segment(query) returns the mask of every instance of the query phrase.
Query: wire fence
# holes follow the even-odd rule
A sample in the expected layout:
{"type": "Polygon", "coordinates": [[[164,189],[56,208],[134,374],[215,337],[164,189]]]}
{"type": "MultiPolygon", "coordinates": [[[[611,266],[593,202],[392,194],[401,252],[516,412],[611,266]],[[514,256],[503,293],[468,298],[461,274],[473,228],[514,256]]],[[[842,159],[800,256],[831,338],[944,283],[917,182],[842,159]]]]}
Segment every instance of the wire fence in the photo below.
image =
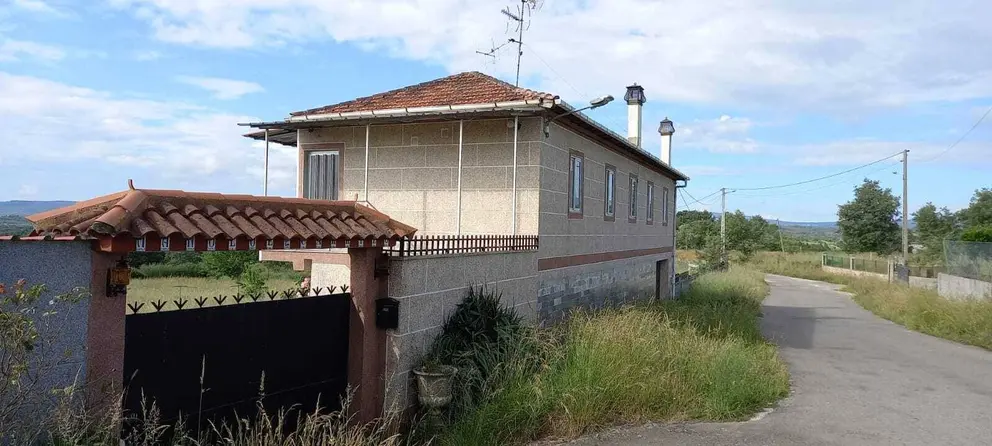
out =
{"type": "Polygon", "coordinates": [[[876,259],[852,258],[851,262],[851,266],[853,270],[883,274],[889,274],[890,262],[885,259],[876,259]]]}
{"type": "Polygon", "coordinates": [[[992,243],[982,242],[969,242],[949,240],[944,240],[945,268],[947,274],[978,280],[992,282],[992,243]]]}
{"type": "Polygon", "coordinates": [[[833,267],[846,268],[850,267],[849,257],[828,254],[824,254],[824,265],[833,267]]]}

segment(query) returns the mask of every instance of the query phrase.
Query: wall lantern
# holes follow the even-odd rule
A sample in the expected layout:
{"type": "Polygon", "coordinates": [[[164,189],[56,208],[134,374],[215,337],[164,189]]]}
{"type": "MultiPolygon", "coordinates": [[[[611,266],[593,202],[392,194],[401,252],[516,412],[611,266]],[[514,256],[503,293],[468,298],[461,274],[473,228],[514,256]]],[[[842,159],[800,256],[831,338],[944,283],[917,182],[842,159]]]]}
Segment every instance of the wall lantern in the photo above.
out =
{"type": "Polygon", "coordinates": [[[126,296],[127,288],[130,282],[131,274],[131,270],[127,263],[123,258],[117,262],[115,267],[109,269],[107,277],[107,282],[106,291],[107,297],[126,296]]]}

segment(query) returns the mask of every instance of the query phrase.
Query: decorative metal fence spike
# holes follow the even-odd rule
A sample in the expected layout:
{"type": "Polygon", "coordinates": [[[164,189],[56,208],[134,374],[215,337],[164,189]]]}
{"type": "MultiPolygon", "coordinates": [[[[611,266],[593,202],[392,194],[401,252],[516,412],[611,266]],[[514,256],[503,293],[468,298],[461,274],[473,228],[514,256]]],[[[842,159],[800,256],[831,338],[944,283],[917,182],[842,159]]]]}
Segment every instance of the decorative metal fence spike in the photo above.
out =
{"type": "Polygon", "coordinates": [[[255,302],[260,298],[262,294],[260,293],[254,293],[250,295],[251,300],[254,302],[255,302]]]}
{"type": "Polygon", "coordinates": [[[349,287],[348,285],[342,285],[341,288],[342,293],[346,293],[348,291],[349,287]]]}
{"type": "Polygon", "coordinates": [[[236,303],[240,304],[242,300],[246,299],[245,298],[245,296],[239,293],[239,294],[234,295],[233,298],[234,299],[236,303]]]}
{"type": "Polygon", "coordinates": [[[314,290],[314,294],[316,295],[320,295],[323,289],[323,287],[315,287],[314,290]]]}
{"type": "Polygon", "coordinates": [[[167,303],[167,301],[161,300],[150,303],[155,308],[157,312],[160,312],[164,307],[167,303]]]}
{"type": "Polygon", "coordinates": [[[200,298],[195,299],[196,304],[197,302],[198,307],[202,308],[205,303],[206,303],[208,299],[201,296],[200,298]]]}
{"type": "Polygon", "coordinates": [[[227,297],[226,295],[224,296],[217,296],[213,297],[213,299],[218,305],[222,305],[225,300],[226,302],[227,297]]]}
{"type": "Polygon", "coordinates": [[[177,300],[173,301],[177,308],[181,310],[185,305],[189,302],[188,299],[184,299],[180,300],[177,300]]]}
{"type": "Polygon", "coordinates": [[[143,307],[144,303],[140,303],[134,304],[136,303],[127,304],[127,306],[132,310],[132,314],[137,314],[142,307],[143,307]]]}
{"type": "Polygon", "coordinates": [[[332,286],[328,287],[328,294],[334,294],[337,288],[337,286],[332,286]]]}
{"type": "Polygon", "coordinates": [[[283,295],[285,299],[289,299],[293,298],[296,294],[296,290],[292,289],[287,289],[289,290],[283,291],[283,295]]]}
{"type": "Polygon", "coordinates": [[[267,294],[270,300],[273,300],[280,294],[276,291],[269,291],[265,294],[267,294]]]}
{"type": "Polygon", "coordinates": [[[299,288],[298,291],[300,297],[305,297],[309,295],[310,289],[308,288],[299,288]]]}

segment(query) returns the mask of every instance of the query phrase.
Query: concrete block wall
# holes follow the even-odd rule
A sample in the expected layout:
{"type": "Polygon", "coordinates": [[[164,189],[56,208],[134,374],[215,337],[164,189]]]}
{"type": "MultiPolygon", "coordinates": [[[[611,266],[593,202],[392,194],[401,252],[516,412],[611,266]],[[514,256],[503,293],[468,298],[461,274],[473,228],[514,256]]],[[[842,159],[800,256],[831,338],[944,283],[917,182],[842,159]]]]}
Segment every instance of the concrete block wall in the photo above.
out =
{"type": "MultiPolygon", "coordinates": [[[[457,234],[458,166],[459,121],[371,126],[369,133],[368,175],[369,179],[368,200],[373,206],[397,220],[418,228],[420,234],[457,234]]],[[[509,234],[513,232],[512,212],[513,186],[513,119],[464,120],[464,134],[462,140],[462,234],[509,234]]],[[[541,118],[525,118],[520,120],[517,150],[517,206],[516,229],[518,234],[536,234],[538,227],[538,209],[541,144],[541,118]]],[[[365,199],[365,125],[316,129],[299,133],[302,144],[337,143],[344,145],[341,199],[365,199]]]]}
{"type": "Polygon", "coordinates": [[[29,420],[39,420],[41,416],[47,416],[58,401],[51,391],[86,382],[86,348],[91,299],[86,299],[76,304],[48,304],[57,296],[72,292],[78,286],[89,292],[93,273],[93,253],[88,242],[0,242],[0,282],[6,285],[8,293],[13,293],[13,284],[20,279],[26,279],[28,286],[43,284],[48,289],[36,305],[38,315],[48,310],[57,310],[57,314],[49,318],[38,319],[38,328],[42,339],[53,341],[48,345],[42,344],[35,350],[33,363],[38,368],[28,373],[33,377],[36,373],[40,379],[25,406],[28,410],[20,415],[24,417],[26,427],[29,420]]]}
{"type": "Polygon", "coordinates": [[[992,299],[992,282],[987,282],[943,273],[939,273],[937,280],[937,289],[940,296],[951,299],[992,299]]]}
{"type": "Polygon", "coordinates": [[[653,256],[645,256],[543,271],[539,274],[537,307],[539,318],[543,323],[551,323],[565,318],[569,312],[581,309],[599,309],[619,306],[645,300],[652,299],[655,295],[656,279],[656,261],[672,258],[670,254],[653,256]]]}
{"type": "Polygon", "coordinates": [[[477,254],[390,259],[388,296],[399,300],[399,329],[388,332],[387,349],[385,408],[389,410],[402,410],[415,403],[416,394],[412,387],[412,371],[441,330],[441,326],[458,304],[467,296],[469,285],[494,286],[501,294],[504,305],[515,308],[524,318],[532,322],[537,318],[536,254],[532,252],[477,254]]]}

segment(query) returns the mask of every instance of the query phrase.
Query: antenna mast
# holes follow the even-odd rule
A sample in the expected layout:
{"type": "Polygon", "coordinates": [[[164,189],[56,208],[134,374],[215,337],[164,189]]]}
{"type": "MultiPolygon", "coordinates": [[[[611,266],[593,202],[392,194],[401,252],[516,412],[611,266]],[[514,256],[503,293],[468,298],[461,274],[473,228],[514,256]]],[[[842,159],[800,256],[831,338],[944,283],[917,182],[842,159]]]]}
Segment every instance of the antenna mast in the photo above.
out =
{"type": "Polygon", "coordinates": [[[488,52],[476,51],[478,54],[495,59],[497,51],[509,43],[516,43],[518,48],[517,53],[515,86],[519,86],[521,62],[522,56],[523,34],[525,30],[529,28],[529,18],[534,10],[538,7],[539,0],[520,0],[520,4],[517,8],[516,12],[512,12],[508,6],[500,12],[516,23],[516,27],[517,37],[508,39],[504,44],[492,47],[488,52]]]}

